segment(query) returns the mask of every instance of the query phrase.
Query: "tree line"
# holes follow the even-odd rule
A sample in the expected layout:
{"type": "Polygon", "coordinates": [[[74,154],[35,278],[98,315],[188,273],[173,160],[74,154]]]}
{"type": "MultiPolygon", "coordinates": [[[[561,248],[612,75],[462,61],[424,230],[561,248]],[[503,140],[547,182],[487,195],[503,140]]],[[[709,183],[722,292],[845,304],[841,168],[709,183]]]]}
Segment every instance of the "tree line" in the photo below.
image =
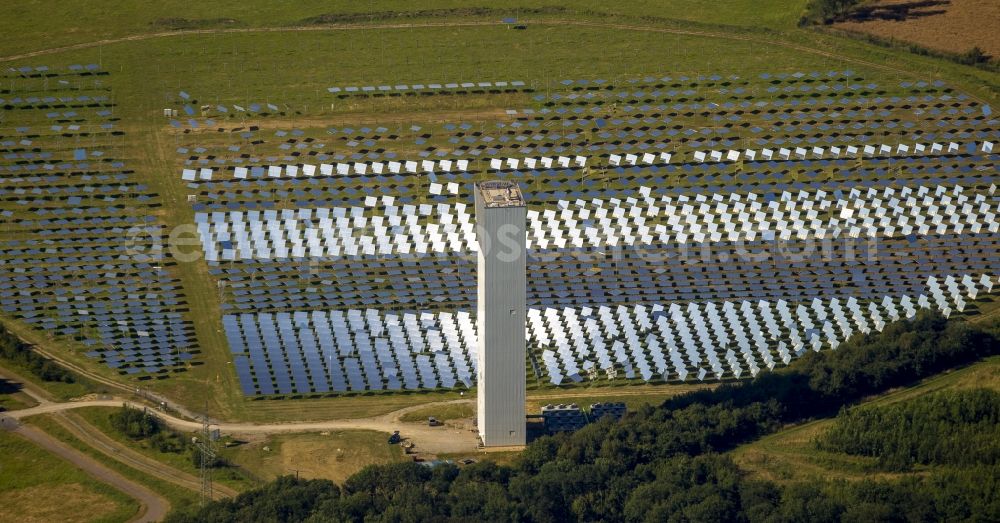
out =
{"type": "Polygon", "coordinates": [[[515,464],[508,467],[485,462],[459,468],[448,464],[430,468],[412,462],[367,467],[338,486],[330,482],[281,478],[261,490],[172,514],[169,521],[542,521],[827,521],[883,519],[989,519],[998,514],[996,467],[984,464],[947,475],[933,475],[901,482],[852,484],[831,482],[783,486],[746,476],[723,452],[794,422],[831,415],[864,398],[1000,351],[1000,343],[991,335],[961,322],[951,322],[927,310],[912,320],[889,325],[883,332],[856,336],[835,350],[807,354],[789,367],[751,380],[681,396],[629,414],[619,422],[607,418],[572,434],[542,437],[529,444],[515,464]]]}
{"type": "Polygon", "coordinates": [[[854,11],[855,7],[863,2],[860,0],[811,0],[806,6],[799,22],[800,25],[823,24],[829,24],[843,20],[854,11]]]}
{"type": "Polygon", "coordinates": [[[76,379],[74,374],[48,359],[33,351],[29,345],[0,325],[0,357],[23,367],[44,381],[53,382],[74,383],[76,379]]]}

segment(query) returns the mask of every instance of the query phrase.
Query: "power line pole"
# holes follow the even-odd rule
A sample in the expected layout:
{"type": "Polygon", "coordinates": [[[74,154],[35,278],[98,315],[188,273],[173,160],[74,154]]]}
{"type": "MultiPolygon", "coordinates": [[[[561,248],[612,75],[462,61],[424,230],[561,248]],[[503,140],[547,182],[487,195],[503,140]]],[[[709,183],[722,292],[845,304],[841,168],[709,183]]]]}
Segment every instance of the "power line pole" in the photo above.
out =
{"type": "Polygon", "coordinates": [[[199,451],[200,457],[201,495],[200,501],[202,506],[213,500],[213,491],[211,473],[211,466],[216,456],[211,435],[207,413],[202,416],[202,426],[201,437],[194,437],[195,445],[199,451]]]}

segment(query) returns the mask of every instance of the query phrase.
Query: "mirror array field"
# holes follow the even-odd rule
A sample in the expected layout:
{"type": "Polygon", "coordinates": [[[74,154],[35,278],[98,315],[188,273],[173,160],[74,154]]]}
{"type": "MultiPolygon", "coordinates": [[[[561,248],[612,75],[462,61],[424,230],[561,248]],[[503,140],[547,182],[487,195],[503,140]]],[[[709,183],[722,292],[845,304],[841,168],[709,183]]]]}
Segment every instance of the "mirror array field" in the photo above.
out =
{"type": "Polygon", "coordinates": [[[173,181],[188,198],[165,202],[124,159],[128,138],[116,105],[113,73],[93,64],[70,67],[18,67],[4,71],[0,217],[6,227],[0,251],[0,286],[4,313],[82,346],[86,355],[124,374],[167,376],[201,360],[187,295],[176,273],[176,263],[204,264],[217,285],[222,328],[245,396],[469,387],[475,383],[475,241],[471,183],[499,177],[519,181],[529,203],[527,376],[534,385],[613,380],[684,381],[746,377],[787,363],[806,351],[832,349],[856,332],[870,332],[926,306],[951,314],[968,312],[997,282],[996,120],[990,107],[940,81],[895,78],[842,69],[540,80],[527,73],[495,78],[453,78],[448,81],[329,85],[324,96],[335,107],[398,107],[418,113],[425,107],[511,105],[469,112],[428,109],[423,117],[368,123],[348,117],[290,124],[285,105],[275,100],[226,102],[191,87],[166,93],[160,133],[174,144],[173,181]],[[186,205],[201,249],[197,260],[175,260],[159,209],[164,205],[186,205]]]}

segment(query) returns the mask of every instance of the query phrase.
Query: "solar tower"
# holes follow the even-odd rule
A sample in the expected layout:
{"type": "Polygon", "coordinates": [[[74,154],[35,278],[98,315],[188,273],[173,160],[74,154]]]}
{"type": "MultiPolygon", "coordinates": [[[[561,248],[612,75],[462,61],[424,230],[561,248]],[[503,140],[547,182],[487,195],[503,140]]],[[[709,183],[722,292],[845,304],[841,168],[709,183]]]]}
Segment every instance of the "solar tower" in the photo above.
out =
{"type": "Polygon", "coordinates": [[[526,307],[526,206],[518,184],[508,181],[490,181],[476,184],[475,196],[478,245],[478,364],[477,413],[480,438],[485,446],[507,446],[524,445],[526,441],[525,408],[525,369],[526,347],[525,335],[526,307]]]}

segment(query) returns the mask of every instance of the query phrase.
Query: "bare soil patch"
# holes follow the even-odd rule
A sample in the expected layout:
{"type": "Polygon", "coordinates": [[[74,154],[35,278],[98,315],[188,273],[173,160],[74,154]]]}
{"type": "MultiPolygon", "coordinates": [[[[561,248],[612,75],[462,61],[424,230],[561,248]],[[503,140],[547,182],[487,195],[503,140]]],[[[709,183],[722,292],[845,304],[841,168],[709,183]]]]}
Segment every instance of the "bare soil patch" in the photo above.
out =
{"type": "Polygon", "coordinates": [[[1000,58],[1000,3],[996,0],[880,0],[866,6],[862,11],[868,19],[850,21],[834,24],[836,28],[912,43],[931,49],[957,53],[964,53],[977,46],[994,59],[1000,58]]]}
{"type": "MultiPolygon", "coordinates": [[[[402,461],[406,459],[398,445],[391,445],[387,443],[385,434],[369,431],[324,431],[317,433],[278,435],[266,439],[255,438],[231,455],[232,459],[258,476],[268,479],[287,474],[297,474],[301,477],[311,479],[324,478],[340,483],[367,465],[402,461]]],[[[240,434],[240,439],[247,441],[251,439],[240,434]]]]}

